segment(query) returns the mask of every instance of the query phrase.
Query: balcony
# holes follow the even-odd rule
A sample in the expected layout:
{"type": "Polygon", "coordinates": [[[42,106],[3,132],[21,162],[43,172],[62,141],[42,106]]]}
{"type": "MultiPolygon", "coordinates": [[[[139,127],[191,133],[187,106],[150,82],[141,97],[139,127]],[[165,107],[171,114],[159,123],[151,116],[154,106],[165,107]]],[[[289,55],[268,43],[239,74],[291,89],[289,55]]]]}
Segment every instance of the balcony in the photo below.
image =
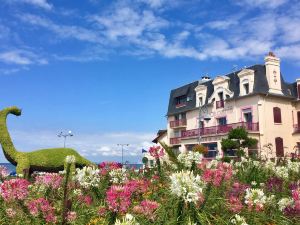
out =
{"type": "MultiPolygon", "coordinates": [[[[231,130],[236,128],[243,127],[248,131],[256,132],[259,131],[259,123],[255,123],[239,122],[241,123],[236,123],[224,125],[214,126],[210,127],[200,128],[200,136],[211,135],[225,134],[229,132],[231,130]]],[[[181,138],[198,137],[199,135],[199,129],[194,129],[192,130],[181,131],[181,138]]]]}
{"type": "Polygon", "coordinates": [[[188,124],[187,123],[186,119],[179,119],[181,120],[170,121],[170,127],[173,128],[180,127],[184,127],[188,124]]]}
{"type": "Polygon", "coordinates": [[[186,105],[186,103],[184,102],[182,103],[178,103],[176,104],[176,108],[179,108],[187,106],[186,105]]]}
{"type": "Polygon", "coordinates": [[[221,101],[216,101],[216,109],[223,108],[224,108],[224,100],[219,100],[221,101]]]}
{"type": "Polygon", "coordinates": [[[175,138],[170,138],[170,145],[176,145],[180,144],[180,137],[173,137],[175,138]]]}

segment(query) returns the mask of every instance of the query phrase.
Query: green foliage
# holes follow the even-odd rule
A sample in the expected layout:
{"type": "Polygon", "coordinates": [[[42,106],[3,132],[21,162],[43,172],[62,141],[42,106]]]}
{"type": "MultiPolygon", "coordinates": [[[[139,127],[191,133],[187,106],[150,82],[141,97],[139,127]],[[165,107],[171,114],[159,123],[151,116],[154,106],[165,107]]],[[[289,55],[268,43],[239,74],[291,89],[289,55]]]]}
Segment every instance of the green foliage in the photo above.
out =
{"type": "Polygon", "coordinates": [[[175,153],[173,152],[172,148],[168,146],[168,145],[163,142],[159,142],[160,144],[164,149],[168,156],[170,161],[177,165],[179,165],[180,164],[175,153]]]}
{"type": "Polygon", "coordinates": [[[148,162],[148,158],[147,157],[143,157],[142,160],[143,164],[147,164],[148,162]]]}
{"type": "Polygon", "coordinates": [[[244,129],[246,128],[241,127],[240,128],[236,128],[231,130],[228,135],[228,139],[232,139],[245,140],[248,136],[248,134],[246,130],[244,129]]]}
{"type": "Polygon", "coordinates": [[[21,110],[16,107],[10,107],[0,111],[0,141],[4,154],[8,161],[16,165],[17,163],[17,174],[24,174],[24,171],[30,172],[37,171],[57,172],[64,168],[64,161],[67,156],[71,155],[75,156],[76,160],[76,166],[83,167],[81,166],[93,164],[91,162],[79,155],[79,153],[72,149],[66,148],[62,148],[44,149],[31,152],[18,152],[15,148],[8,131],[6,123],[6,119],[9,114],[12,114],[17,116],[21,115],[21,110]]]}
{"type": "Polygon", "coordinates": [[[238,146],[237,142],[233,140],[229,139],[222,139],[221,142],[222,149],[225,151],[229,149],[236,149],[238,146]]]}

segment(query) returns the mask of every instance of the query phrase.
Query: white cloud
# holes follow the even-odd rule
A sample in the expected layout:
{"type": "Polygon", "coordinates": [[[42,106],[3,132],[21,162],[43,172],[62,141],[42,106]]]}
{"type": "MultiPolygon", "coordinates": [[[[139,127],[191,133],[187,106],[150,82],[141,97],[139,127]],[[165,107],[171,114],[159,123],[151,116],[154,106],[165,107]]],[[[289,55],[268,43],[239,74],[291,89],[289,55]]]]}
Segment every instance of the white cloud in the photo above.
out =
{"type": "Polygon", "coordinates": [[[35,26],[39,26],[49,30],[60,36],[58,37],[65,38],[69,38],[76,39],[81,41],[85,41],[95,43],[100,43],[101,41],[100,35],[95,31],[81,27],[77,26],[72,26],[60,25],[56,24],[50,20],[41,17],[36,15],[30,14],[22,14],[18,16],[22,21],[30,24],[35,26]]]}
{"type": "Polygon", "coordinates": [[[118,8],[102,16],[92,16],[91,20],[96,22],[100,28],[104,29],[105,33],[107,37],[113,40],[117,40],[119,38],[126,38],[133,39],[142,35],[146,32],[153,32],[157,31],[162,28],[168,26],[168,22],[165,20],[154,15],[155,14],[151,11],[146,10],[139,12],[129,7],[124,7],[122,8],[118,8]]]}
{"type": "Polygon", "coordinates": [[[6,51],[0,52],[0,61],[9,64],[26,65],[35,64],[46,64],[49,62],[45,59],[44,59],[32,52],[24,50],[8,50],[10,51],[6,51]]]}
{"type": "MultiPolygon", "coordinates": [[[[67,139],[66,145],[68,147],[76,149],[79,153],[94,161],[104,161],[112,157],[117,157],[119,160],[121,156],[121,147],[116,145],[119,143],[128,143],[129,147],[124,147],[124,154],[125,158],[129,156],[131,160],[139,161],[142,156],[141,152],[142,148],[147,149],[153,145],[152,140],[156,137],[155,133],[135,132],[124,132],[102,133],[78,133],[74,132],[74,136],[67,139]]],[[[57,137],[57,132],[44,130],[40,131],[28,131],[12,130],[11,135],[17,149],[24,151],[32,151],[38,149],[58,147],[63,147],[63,140],[57,137]]]]}
{"type": "Polygon", "coordinates": [[[54,6],[46,1],[48,0],[14,0],[11,2],[16,3],[24,3],[32,5],[37,7],[42,8],[46,10],[51,10],[53,7],[54,6]]]}
{"type": "Polygon", "coordinates": [[[274,9],[279,7],[283,5],[289,1],[290,0],[235,0],[236,3],[241,5],[245,5],[249,7],[258,7],[274,9]]]}

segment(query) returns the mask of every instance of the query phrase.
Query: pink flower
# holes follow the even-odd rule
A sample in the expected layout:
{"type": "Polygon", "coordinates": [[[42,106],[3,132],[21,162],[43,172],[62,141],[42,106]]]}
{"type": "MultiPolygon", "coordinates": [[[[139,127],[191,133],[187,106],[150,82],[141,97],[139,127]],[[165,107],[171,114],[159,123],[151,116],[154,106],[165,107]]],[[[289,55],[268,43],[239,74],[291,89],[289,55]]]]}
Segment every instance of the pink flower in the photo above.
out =
{"type": "Polygon", "coordinates": [[[16,215],[16,211],[14,209],[10,208],[8,208],[7,210],[6,208],[6,213],[8,217],[12,218],[16,215]]]}
{"type": "Polygon", "coordinates": [[[0,166],[0,180],[4,180],[9,174],[9,173],[6,167],[2,166],[0,166]]]}
{"type": "Polygon", "coordinates": [[[88,206],[90,206],[92,204],[93,200],[91,196],[85,195],[80,195],[79,197],[78,195],[78,200],[88,206]]]}
{"type": "Polygon", "coordinates": [[[204,169],[202,176],[203,180],[208,183],[212,183],[214,186],[219,187],[222,183],[224,181],[228,181],[231,179],[232,175],[233,174],[231,165],[223,163],[218,163],[216,169],[204,169]]]}
{"type": "Polygon", "coordinates": [[[35,184],[39,185],[43,185],[50,188],[54,189],[58,189],[61,186],[63,178],[59,174],[55,173],[46,173],[46,174],[39,176],[37,176],[35,180],[35,184]]]}
{"type": "Polygon", "coordinates": [[[23,200],[27,197],[28,193],[28,187],[30,183],[27,180],[23,179],[10,179],[12,180],[7,180],[3,182],[0,186],[0,193],[4,200],[8,202],[16,200],[23,200]]]}
{"type": "Polygon", "coordinates": [[[103,217],[103,215],[104,217],[107,211],[105,207],[100,207],[98,211],[99,216],[103,217]]]}
{"type": "Polygon", "coordinates": [[[126,213],[131,204],[131,195],[132,193],[129,187],[125,185],[125,186],[118,185],[114,185],[110,187],[106,193],[106,201],[110,210],[117,212],[126,213]]]}
{"type": "Polygon", "coordinates": [[[140,214],[141,214],[152,220],[154,220],[155,216],[154,214],[155,210],[159,207],[159,204],[157,202],[148,200],[143,200],[140,204],[139,206],[135,206],[133,209],[134,212],[140,214]]]}
{"type": "Polygon", "coordinates": [[[229,203],[229,210],[235,213],[237,213],[241,211],[243,207],[242,203],[239,198],[233,196],[229,196],[231,197],[226,201],[229,203]]]}
{"type": "Polygon", "coordinates": [[[54,209],[46,199],[42,198],[38,198],[38,199],[30,201],[27,203],[27,207],[31,215],[35,216],[35,217],[41,214],[47,223],[55,223],[56,221],[56,217],[54,211],[54,209]]]}
{"type": "Polygon", "coordinates": [[[150,155],[156,159],[158,159],[164,156],[165,155],[164,150],[161,146],[152,146],[154,147],[150,147],[149,152],[150,155]]]}
{"type": "Polygon", "coordinates": [[[77,213],[73,211],[69,211],[67,214],[67,221],[70,222],[74,222],[75,221],[77,217],[77,213]]]}

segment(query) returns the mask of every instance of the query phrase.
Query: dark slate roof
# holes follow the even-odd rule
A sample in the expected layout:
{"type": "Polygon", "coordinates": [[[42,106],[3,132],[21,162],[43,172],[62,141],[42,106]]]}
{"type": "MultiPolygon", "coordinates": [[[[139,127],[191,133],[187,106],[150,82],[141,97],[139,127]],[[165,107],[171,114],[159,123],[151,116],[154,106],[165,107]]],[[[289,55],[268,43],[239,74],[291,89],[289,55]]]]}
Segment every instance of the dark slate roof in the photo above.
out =
{"type": "Polygon", "coordinates": [[[152,142],[157,144],[159,140],[159,139],[163,134],[167,133],[167,130],[159,130],[157,134],[157,136],[152,142]]]}
{"type": "MultiPolygon", "coordinates": [[[[199,81],[194,82],[175,89],[171,90],[167,116],[172,115],[192,110],[196,108],[196,95],[195,88],[199,85],[199,81]],[[176,108],[176,97],[183,96],[181,95],[185,95],[191,99],[186,102],[186,106],[182,107],[176,108]]],[[[247,68],[248,69],[254,70],[254,85],[252,94],[268,94],[269,88],[268,82],[267,82],[265,65],[254,65],[247,68]]],[[[240,93],[240,84],[239,86],[240,81],[237,75],[241,70],[235,72],[224,75],[230,78],[229,84],[229,88],[234,94],[232,100],[238,98],[240,93]]],[[[284,97],[293,98],[297,98],[297,90],[296,83],[289,84],[284,81],[282,74],[281,73],[282,90],[284,97]]],[[[205,104],[207,104],[208,100],[214,91],[213,79],[202,84],[207,86],[207,97],[205,100],[205,104]]]]}

